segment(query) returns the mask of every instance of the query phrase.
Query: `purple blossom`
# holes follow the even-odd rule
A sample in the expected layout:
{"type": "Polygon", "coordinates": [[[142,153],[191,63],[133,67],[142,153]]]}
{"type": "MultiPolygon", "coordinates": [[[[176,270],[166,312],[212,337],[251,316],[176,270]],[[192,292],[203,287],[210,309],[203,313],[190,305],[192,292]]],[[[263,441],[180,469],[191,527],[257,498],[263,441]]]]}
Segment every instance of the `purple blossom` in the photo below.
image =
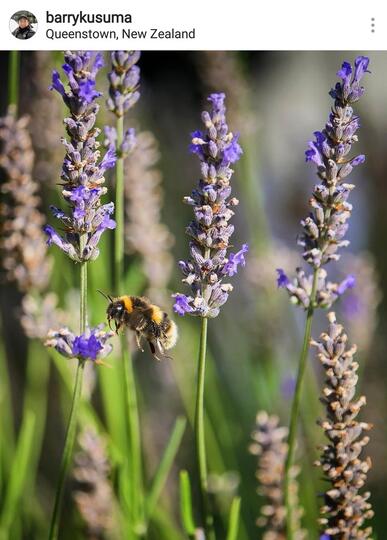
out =
{"type": "Polygon", "coordinates": [[[369,58],[364,56],[359,56],[355,59],[354,66],[354,71],[348,62],[343,62],[341,69],[337,72],[337,76],[342,79],[342,83],[337,83],[334,89],[331,90],[330,94],[334,99],[345,100],[349,103],[355,103],[364,93],[364,89],[359,83],[366,73],[370,73],[368,69],[369,62],[369,58]]]}
{"type": "Polygon", "coordinates": [[[351,166],[354,167],[364,163],[365,161],[365,155],[358,155],[357,157],[353,158],[350,162],[351,166]]]}
{"type": "Polygon", "coordinates": [[[84,99],[89,104],[93,102],[95,98],[99,98],[102,94],[99,92],[95,91],[95,81],[91,80],[86,80],[84,81],[80,81],[79,84],[79,91],[78,96],[84,99]]]}
{"type": "Polygon", "coordinates": [[[52,77],[52,86],[48,89],[52,90],[56,90],[61,96],[65,96],[65,89],[62,82],[60,78],[60,74],[55,70],[53,70],[52,77]]]}
{"type": "Polygon", "coordinates": [[[190,313],[194,311],[194,309],[190,304],[194,298],[190,297],[185,296],[187,295],[177,293],[179,294],[175,294],[171,296],[176,299],[173,308],[176,313],[181,316],[185,315],[185,313],[190,313]]]}
{"type": "Polygon", "coordinates": [[[177,294],[174,309],[180,315],[187,313],[203,317],[215,317],[219,314],[220,308],[227,300],[233,285],[222,282],[226,276],[230,277],[236,275],[239,265],[245,266],[245,254],[248,250],[248,244],[243,244],[242,249],[236,253],[227,254],[230,238],[235,228],[229,222],[239,201],[235,198],[230,198],[231,188],[230,182],[233,172],[229,166],[240,158],[242,150],[238,142],[239,136],[230,132],[226,121],[225,94],[218,93],[209,95],[208,101],[212,104],[212,110],[202,112],[203,130],[197,130],[191,133],[190,152],[198,156],[201,167],[201,178],[191,194],[184,198],[184,202],[192,206],[194,218],[185,230],[190,238],[190,258],[186,261],[180,261],[179,265],[184,275],[183,281],[192,290],[192,297],[177,294]]]}
{"type": "Polygon", "coordinates": [[[75,52],[67,51],[65,54],[65,62],[62,67],[68,79],[69,87],[67,92],[58,72],[55,69],[52,74],[52,81],[51,90],[56,90],[62,97],[66,105],[73,114],[83,114],[87,109],[102,93],[95,91],[95,79],[99,70],[103,65],[101,53],[96,53],[89,51],[79,51],[75,52]]]}
{"type": "Polygon", "coordinates": [[[191,136],[191,143],[189,146],[189,151],[192,153],[200,155],[198,156],[203,156],[203,147],[202,149],[203,144],[205,144],[203,140],[203,135],[202,131],[198,130],[196,130],[190,134],[191,136]],[[198,141],[203,141],[203,143],[202,143],[198,141]]]}
{"type": "Polygon", "coordinates": [[[93,333],[88,336],[83,334],[74,338],[73,347],[73,352],[75,356],[84,358],[85,359],[89,359],[96,360],[98,353],[102,350],[103,346],[93,333]]]}
{"type": "Polygon", "coordinates": [[[339,285],[337,291],[338,295],[340,296],[344,294],[347,289],[353,289],[356,283],[356,277],[352,275],[348,275],[339,285]]]}
{"type": "Polygon", "coordinates": [[[116,225],[116,223],[112,218],[111,220],[110,215],[113,211],[114,209],[114,205],[112,208],[112,203],[109,203],[109,205],[104,205],[102,208],[105,213],[103,218],[102,221],[98,227],[98,230],[115,229],[116,225]],[[107,207],[109,206],[109,210],[107,207]]]}
{"type": "Polygon", "coordinates": [[[73,245],[69,242],[64,240],[55,230],[52,226],[46,225],[43,229],[47,236],[47,245],[51,246],[54,244],[58,247],[65,253],[73,260],[77,260],[78,258],[76,251],[73,245]]]}
{"type": "Polygon", "coordinates": [[[278,275],[277,278],[277,285],[279,288],[283,288],[287,286],[290,282],[290,281],[285,273],[283,269],[279,268],[275,270],[276,271],[278,275]]]}
{"type": "Polygon", "coordinates": [[[239,136],[239,134],[236,134],[230,144],[224,149],[224,153],[223,162],[225,164],[229,163],[231,164],[239,160],[241,156],[243,153],[243,151],[241,147],[238,142],[239,136]]]}
{"type": "Polygon", "coordinates": [[[360,56],[355,59],[354,66],[355,64],[354,82],[360,82],[360,81],[366,73],[370,73],[371,72],[367,69],[369,64],[369,58],[365,56],[360,56]]]}
{"type": "Polygon", "coordinates": [[[103,329],[105,325],[101,324],[93,328],[88,328],[85,332],[80,335],[76,335],[67,328],[62,328],[58,330],[50,330],[45,343],[46,346],[54,347],[60,354],[68,358],[73,358],[77,357],[85,361],[88,360],[96,361],[98,363],[111,352],[113,346],[107,342],[115,333],[111,331],[105,332],[103,329]]]}
{"type": "Polygon", "coordinates": [[[115,148],[112,147],[111,146],[105,154],[99,166],[101,171],[105,172],[107,169],[112,168],[115,166],[116,160],[117,159],[116,154],[115,148]]]}
{"type": "Polygon", "coordinates": [[[342,65],[341,69],[337,72],[337,76],[342,79],[344,85],[349,85],[350,83],[351,78],[352,70],[351,64],[345,61],[342,65]]]}
{"type": "Polygon", "coordinates": [[[211,93],[207,99],[212,105],[213,107],[214,114],[225,114],[224,99],[225,101],[225,93],[211,93]]]}
{"type": "Polygon", "coordinates": [[[227,275],[230,277],[234,276],[237,272],[239,263],[243,268],[246,263],[245,259],[244,254],[248,252],[249,248],[247,244],[243,244],[242,249],[235,254],[234,253],[230,253],[228,258],[228,262],[227,262],[222,270],[223,274],[227,275]]]}
{"type": "Polygon", "coordinates": [[[318,167],[323,166],[322,153],[323,144],[326,138],[322,132],[316,131],[314,135],[316,139],[315,141],[309,141],[308,145],[309,149],[305,151],[305,162],[311,161],[315,163],[318,167]]]}

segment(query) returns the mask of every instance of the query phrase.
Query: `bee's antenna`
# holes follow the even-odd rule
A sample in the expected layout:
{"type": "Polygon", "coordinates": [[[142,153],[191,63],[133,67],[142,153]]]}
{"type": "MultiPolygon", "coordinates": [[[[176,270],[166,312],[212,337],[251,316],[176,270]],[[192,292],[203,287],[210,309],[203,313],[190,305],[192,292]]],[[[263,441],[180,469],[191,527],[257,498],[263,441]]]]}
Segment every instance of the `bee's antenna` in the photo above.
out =
{"type": "Polygon", "coordinates": [[[113,298],[109,295],[98,289],[97,290],[98,292],[108,300],[111,302],[113,301],[113,298]]]}

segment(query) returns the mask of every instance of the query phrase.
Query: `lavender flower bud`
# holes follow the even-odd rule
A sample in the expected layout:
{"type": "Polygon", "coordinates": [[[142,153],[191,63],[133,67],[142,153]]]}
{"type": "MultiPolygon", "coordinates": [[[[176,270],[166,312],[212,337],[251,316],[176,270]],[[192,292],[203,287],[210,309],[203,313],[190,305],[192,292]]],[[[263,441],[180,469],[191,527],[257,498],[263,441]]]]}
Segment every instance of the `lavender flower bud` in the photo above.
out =
{"type": "Polygon", "coordinates": [[[330,443],[323,447],[322,456],[316,464],[321,467],[326,479],[331,485],[324,495],[325,504],[321,509],[322,516],[320,523],[325,534],[334,538],[343,538],[364,539],[369,538],[372,533],[371,527],[364,528],[364,523],[374,515],[369,500],[370,492],[360,493],[371,465],[370,458],[362,459],[360,455],[364,446],[368,443],[369,437],[362,433],[371,429],[371,425],[356,419],[366,401],[365,397],[355,398],[358,364],[353,358],[357,346],[347,347],[348,338],[342,326],[336,322],[335,313],[328,313],[329,327],[328,332],[321,334],[320,341],[310,343],[318,349],[318,357],[325,371],[325,384],[321,401],[326,409],[326,418],[318,421],[330,443]]]}
{"type": "MultiPolygon", "coordinates": [[[[364,92],[364,88],[360,86],[360,82],[367,70],[369,59],[360,55],[354,62],[354,69],[346,61],[336,75],[342,79],[330,93],[335,102],[324,130],[314,132],[315,140],[309,142],[309,147],[305,154],[306,160],[315,163],[321,183],[315,185],[310,201],[311,211],[308,217],[301,221],[303,232],[297,242],[303,249],[303,258],[317,274],[320,285],[317,294],[318,298],[316,304],[321,307],[330,307],[334,300],[355,284],[350,278],[339,284],[326,283],[327,289],[322,288],[327,274],[322,274],[322,267],[331,261],[336,261],[340,259],[339,249],[348,246],[349,241],[344,238],[348,228],[348,221],[353,207],[346,201],[355,185],[343,181],[357,165],[364,163],[366,157],[362,154],[351,159],[348,155],[357,139],[356,132],[360,125],[358,117],[354,115],[352,104],[356,102],[364,92]]],[[[298,269],[295,283],[286,282],[284,274],[279,276],[278,285],[287,289],[292,301],[308,308],[309,301],[305,296],[305,292],[310,295],[299,281],[300,274],[298,269]]]]}
{"type": "Polygon", "coordinates": [[[231,209],[237,205],[237,199],[229,199],[231,192],[230,181],[233,171],[229,166],[240,158],[242,150],[238,142],[238,136],[229,132],[226,122],[224,100],[226,96],[222,93],[210,95],[208,99],[212,105],[211,113],[203,112],[202,117],[205,128],[204,132],[197,130],[191,134],[192,140],[190,151],[198,155],[201,162],[201,178],[196,189],[193,190],[191,196],[185,198],[185,202],[193,206],[194,219],[185,230],[191,239],[190,246],[190,259],[185,263],[179,263],[185,276],[184,282],[191,286],[192,296],[178,294],[172,295],[175,299],[174,310],[180,315],[187,313],[197,316],[208,317],[216,317],[219,313],[219,309],[227,300],[231,287],[222,283],[223,277],[236,275],[238,265],[245,266],[244,254],[249,250],[246,243],[239,252],[226,254],[234,227],[229,222],[234,213],[231,209]]]}
{"type": "Polygon", "coordinates": [[[68,358],[73,358],[77,357],[84,361],[91,360],[98,364],[105,357],[112,351],[112,345],[106,342],[115,334],[111,331],[105,332],[103,329],[105,325],[103,323],[93,328],[87,329],[82,335],[75,335],[69,329],[65,327],[58,330],[50,330],[44,346],[53,347],[62,355],[68,358]]]}
{"type": "Polygon", "coordinates": [[[101,160],[96,139],[100,131],[94,126],[99,108],[95,101],[101,94],[95,90],[95,77],[103,64],[102,53],[87,52],[66,52],[63,69],[68,79],[68,89],[66,90],[58,73],[54,70],[52,88],[59,92],[70,111],[71,116],[64,121],[69,138],[62,141],[66,149],[61,176],[63,183],[62,195],[70,207],[71,214],[67,215],[59,209],[52,207],[52,211],[55,217],[61,220],[64,226],[64,238],[50,226],[45,227],[49,245],[54,243],[76,262],[82,262],[95,259],[99,252],[97,245],[102,233],[107,229],[115,229],[115,221],[110,217],[114,209],[113,203],[101,205],[101,196],[106,193],[106,188],[102,187],[105,171],[115,165],[116,158],[114,148],[110,148],[101,160]],[[80,244],[80,236],[86,237],[82,250],[80,244]]]}
{"type": "MultiPolygon", "coordinates": [[[[287,289],[291,302],[297,305],[301,305],[307,310],[310,305],[310,299],[312,291],[313,275],[306,275],[305,271],[301,268],[296,268],[296,277],[291,282],[282,269],[277,269],[278,276],[277,281],[278,287],[287,289]]],[[[339,283],[334,283],[327,280],[327,273],[324,269],[320,269],[318,276],[316,291],[316,298],[312,307],[326,308],[330,308],[337,299],[344,294],[346,290],[354,287],[356,282],[354,275],[349,275],[339,283]]]]}
{"type": "MultiPolygon", "coordinates": [[[[286,536],[286,513],[283,488],[285,462],[288,449],[286,442],[288,432],[287,428],[279,426],[279,418],[275,415],[270,416],[264,411],[259,411],[256,417],[256,428],[252,434],[253,442],[250,446],[250,452],[258,457],[258,469],[256,475],[259,482],[258,493],[265,498],[265,503],[261,508],[261,514],[257,521],[257,525],[265,529],[262,540],[284,540],[286,536]]],[[[292,504],[297,510],[293,514],[293,528],[295,540],[302,540],[306,538],[306,532],[300,528],[300,519],[302,515],[302,510],[299,506],[298,499],[298,484],[296,478],[300,469],[292,467],[291,474],[291,490],[292,504]]]]}
{"type": "Polygon", "coordinates": [[[112,69],[108,76],[110,84],[109,89],[109,97],[107,101],[107,106],[117,117],[121,117],[127,111],[137,102],[140,96],[138,88],[140,77],[140,68],[136,64],[140,57],[140,51],[114,51],[111,53],[112,69]]]}

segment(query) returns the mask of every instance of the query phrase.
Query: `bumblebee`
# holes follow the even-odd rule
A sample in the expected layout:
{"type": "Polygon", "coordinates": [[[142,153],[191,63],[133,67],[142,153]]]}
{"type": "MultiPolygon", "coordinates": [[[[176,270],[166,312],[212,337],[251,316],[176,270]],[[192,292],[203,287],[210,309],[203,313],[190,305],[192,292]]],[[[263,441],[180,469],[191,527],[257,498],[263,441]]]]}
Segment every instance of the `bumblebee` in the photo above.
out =
{"type": "Polygon", "coordinates": [[[153,303],[146,297],[130,296],[126,295],[114,298],[109,295],[102,293],[110,302],[107,308],[107,318],[110,329],[112,320],[115,325],[115,330],[117,334],[121,327],[127,327],[135,332],[137,346],[144,353],[140,340],[143,338],[148,342],[152,355],[158,360],[162,357],[171,358],[164,353],[175,346],[178,335],[177,326],[161,308],[153,303]]]}

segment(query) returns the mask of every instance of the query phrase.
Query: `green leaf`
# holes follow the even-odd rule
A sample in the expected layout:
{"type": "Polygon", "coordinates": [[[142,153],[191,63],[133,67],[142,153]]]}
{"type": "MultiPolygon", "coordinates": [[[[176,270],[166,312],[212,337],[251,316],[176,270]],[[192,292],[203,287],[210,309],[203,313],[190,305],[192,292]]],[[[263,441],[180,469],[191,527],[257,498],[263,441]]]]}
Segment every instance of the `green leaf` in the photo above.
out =
{"type": "MultiPolygon", "coordinates": [[[[90,402],[82,399],[79,416],[79,424],[84,427],[95,426],[99,433],[103,433],[108,440],[112,458],[114,463],[122,463],[123,459],[123,455],[121,451],[115,443],[110,433],[106,431],[101,421],[95,411],[90,402]]],[[[73,374],[70,370],[67,364],[70,360],[66,360],[52,348],[48,348],[47,351],[55,366],[69,395],[72,396],[73,386],[73,374]]],[[[110,368],[102,366],[99,368],[99,375],[110,368]]]]}
{"type": "Polygon", "coordinates": [[[13,424],[13,416],[11,395],[6,353],[2,344],[0,344],[0,494],[2,494],[2,489],[7,479],[10,467],[14,457],[15,438],[13,424]]]}
{"type": "Polygon", "coordinates": [[[237,540],[239,527],[240,510],[241,502],[241,497],[234,497],[231,506],[227,536],[227,540],[237,540]]]}
{"type": "Polygon", "coordinates": [[[193,537],[195,533],[195,526],[192,509],[191,486],[189,475],[187,471],[185,470],[180,472],[180,509],[181,517],[184,529],[189,536],[193,537]]]}
{"type": "Polygon", "coordinates": [[[24,487],[27,475],[26,475],[29,464],[34,437],[35,415],[30,409],[24,414],[13,462],[11,469],[10,475],[0,520],[1,525],[0,534],[0,539],[9,538],[9,530],[18,511],[21,499],[24,492],[24,487]]]}
{"type": "Polygon", "coordinates": [[[183,417],[178,417],[176,421],[170,438],[166,447],[158,468],[155,475],[148,495],[146,501],[146,512],[147,520],[151,519],[154,509],[171,469],[185,431],[186,423],[186,419],[183,417]]]}
{"type": "Polygon", "coordinates": [[[159,540],[186,540],[186,535],[179,530],[178,526],[174,523],[171,515],[158,506],[157,505],[153,513],[152,526],[149,537],[152,538],[156,538],[159,540]]]}

